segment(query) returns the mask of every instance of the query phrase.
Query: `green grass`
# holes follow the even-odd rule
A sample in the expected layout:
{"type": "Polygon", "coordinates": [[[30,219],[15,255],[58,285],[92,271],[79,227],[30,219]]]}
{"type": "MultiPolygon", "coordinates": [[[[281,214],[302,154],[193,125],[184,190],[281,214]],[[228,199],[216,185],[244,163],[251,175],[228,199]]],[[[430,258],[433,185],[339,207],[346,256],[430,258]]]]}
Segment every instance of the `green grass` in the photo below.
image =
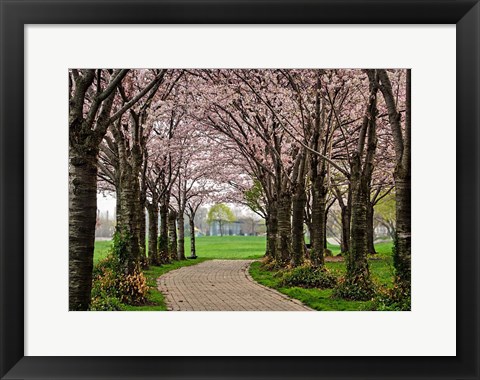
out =
{"type": "MultiPolygon", "coordinates": [[[[299,300],[308,306],[316,310],[325,311],[364,310],[369,308],[370,301],[349,301],[331,298],[332,293],[332,289],[306,289],[298,287],[281,287],[281,272],[274,272],[262,269],[260,262],[254,262],[250,268],[250,274],[256,281],[264,285],[275,289],[291,297],[299,300]]],[[[370,270],[373,280],[379,285],[390,287],[393,285],[393,260],[391,251],[392,247],[392,243],[383,243],[375,246],[378,253],[379,254],[369,261],[370,270]]],[[[345,262],[328,262],[325,266],[339,276],[343,275],[346,271],[345,262]]]]}
{"type": "MultiPolygon", "coordinates": [[[[266,247],[266,238],[259,236],[204,236],[195,238],[196,246],[196,253],[198,257],[217,259],[256,259],[264,256],[266,247]]],[[[190,238],[185,238],[185,248],[186,256],[190,256],[190,238]]]]}
{"type": "Polygon", "coordinates": [[[100,260],[104,258],[109,254],[112,247],[112,242],[113,241],[110,240],[106,241],[95,241],[94,258],[94,264],[95,264],[100,260]]]}
{"type": "MultiPolygon", "coordinates": [[[[263,257],[266,247],[266,241],[265,237],[259,236],[204,236],[196,238],[196,244],[197,256],[206,258],[219,259],[257,259],[263,257]]],[[[112,241],[96,241],[95,246],[94,263],[103,258],[108,254],[112,244],[112,241]]],[[[379,257],[391,257],[392,242],[387,243],[380,243],[375,246],[378,253],[379,257]]],[[[340,252],[340,247],[328,243],[327,246],[336,257],[340,252]]],[[[190,239],[188,236],[185,240],[185,248],[186,256],[190,256],[190,239]]]]}
{"type": "MultiPolygon", "coordinates": [[[[257,259],[263,257],[266,247],[266,241],[265,237],[255,236],[205,236],[196,238],[196,253],[199,258],[224,259],[257,259]]],[[[95,241],[94,263],[103,258],[108,254],[112,244],[112,241],[95,241]]],[[[190,238],[185,238],[185,253],[187,257],[190,256],[190,238]]]]}
{"type": "MultiPolygon", "coordinates": [[[[381,243],[375,244],[375,248],[377,252],[380,256],[391,256],[392,244],[392,242],[384,242],[386,243],[381,243]]],[[[327,243],[327,247],[332,253],[334,257],[340,253],[340,246],[338,245],[333,245],[329,243],[327,243]]]]}

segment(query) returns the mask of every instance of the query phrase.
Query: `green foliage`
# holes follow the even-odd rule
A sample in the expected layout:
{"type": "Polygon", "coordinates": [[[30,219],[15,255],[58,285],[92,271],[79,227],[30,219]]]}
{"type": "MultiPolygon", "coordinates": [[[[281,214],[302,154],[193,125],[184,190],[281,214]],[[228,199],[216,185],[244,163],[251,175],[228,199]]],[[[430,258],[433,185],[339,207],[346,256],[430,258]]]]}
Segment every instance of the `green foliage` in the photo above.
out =
{"type": "Polygon", "coordinates": [[[124,306],[118,298],[109,296],[105,294],[100,295],[92,298],[90,309],[92,311],[120,311],[124,310],[124,306]]]}
{"type": "Polygon", "coordinates": [[[228,222],[233,222],[236,220],[235,216],[231,210],[226,204],[221,203],[213,205],[210,209],[207,215],[207,222],[210,224],[215,221],[228,222]]]}
{"type": "Polygon", "coordinates": [[[385,288],[383,287],[378,290],[376,295],[372,302],[367,310],[394,311],[411,311],[411,297],[410,292],[402,291],[399,287],[395,286],[392,288],[385,288]]]}
{"type": "Polygon", "coordinates": [[[263,189],[260,181],[255,179],[251,188],[247,190],[245,190],[243,195],[247,205],[252,211],[257,212],[262,209],[262,205],[263,189]]]}
{"type": "Polygon", "coordinates": [[[92,298],[92,310],[109,310],[110,306],[114,310],[118,310],[118,302],[135,305],[145,303],[148,289],[144,275],[137,269],[133,273],[125,274],[123,270],[124,264],[129,259],[128,244],[128,236],[116,232],[113,239],[113,243],[110,254],[95,265],[93,273],[92,298]]]}
{"type": "Polygon", "coordinates": [[[145,277],[142,272],[138,272],[128,275],[119,272],[119,268],[117,259],[113,254],[100,261],[94,268],[93,275],[92,298],[92,310],[104,310],[109,305],[113,305],[113,310],[119,310],[116,306],[117,302],[112,300],[115,299],[122,303],[136,305],[145,303],[148,290],[145,277]]]}
{"type": "Polygon", "coordinates": [[[308,265],[304,265],[285,272],[282,277],[281,286],[291,287],[295,286],[307,288],[316,288],[323,289],[332,288],[336,285],[337,281],[336,277],[331,272],[325,268],[318,268],[308,265]]]}
{"type": "Polygon", "coordinates": [[[395,221],[396,213],[396,207],[395,192],[393,191],[387,195],[383,198],[374,206],[375,214],[387,221],[395,221]]]}
{"type": "Polygon", "coordinates": [[[93,269],[92,299],[90,309],[95,311],[122,310],[121,307],[120,293],[117,287],[118,284],[117,271],[118,266],[116,258],[112,255],[110,255],[97,262],[93,269]]]}
{"type": "Polygon", "coordinates": [[[158,250],[157,254],[159,255],[159,260],[163,263],[165,263],[169,261],[168,254],[168,237],[162,235],[158,235],[158,250]]]}
{"type": "Polygon", "coordinates": [[[341,277],[338,281],[338,283],[333,292],[331,297],[338,298],[347,300],[364,301],[372,300],[375,295],[375,288],[372,282],[361,279],[349,279],[345,277],[341,277]]]}
{"type": "Polygon", "coordinates": [[[113,257],[117,260],[119,267],[122,263],[126,263],[129,259],[130,254],[128,244],[129,246],[129,242],[130,236],[127,232],[121,232],[117,229],[113,236],[113,242],[112,253],[113,257]]]}

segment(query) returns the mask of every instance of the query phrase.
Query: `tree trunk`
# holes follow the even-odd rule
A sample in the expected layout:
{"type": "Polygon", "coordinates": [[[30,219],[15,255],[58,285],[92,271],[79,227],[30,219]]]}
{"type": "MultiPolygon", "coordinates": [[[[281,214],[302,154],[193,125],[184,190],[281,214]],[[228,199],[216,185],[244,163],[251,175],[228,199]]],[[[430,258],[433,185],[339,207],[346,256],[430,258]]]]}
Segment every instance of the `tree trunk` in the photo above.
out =
{"type": "Polygon", "coordinates": [[[149,223],[148,246],[148,257],[150,264],[155,266],[160,265],[157,249],[158,239],[158,204],[154,198],[151,203],[147,203],[147,206],[149,218],[149,223]]]}
{"type": "Polygon", "coordinates": [[[406,80],[406,114],[405,127],[404,148],[400,165],[397,165],[394,175],[396,190],[396,241],[394,259],[394,263],[396,271],[396,283],[403,292],[410,294],[411,280],[411,169],[410,146],[411,116],[411,70],[408,68],[406,80]]]}
{"type": "Polygon", "coordinates": [[[373,164],[376,148],[377,141],[376,134],[376,99],[377,87],[373,84],[373,70],[369,72],[370,86],[370,94],[368,107],[365,114],[357,148],[351,160],[352,217],[351,224],[351,231],[350,250],[346,257],[346,268],[347,270],[345,280],[346,292],[343,297],[360,300],[366,300],[371,298],[374,294],[373,285],[371,281],[367,257],[368,248],[367,245],[367,210],[370,191],[369,186],[373,170],[373,164]],[[365,143],[365,139],[367,148],[364,159],[363,154],[365,143]],[[364,162],[362,166],[362,159],[364,162]]]}
{"type": "Polygon", "coordinates": [[[278,229],[277,209],[275,204],[270,204],[268,207],[267,217],[265,221],[266,223],[266,233],[267,237],[266,246],[266,256],[267,256],[274,260],[278,259],[277,255],[276,244],[278,229]]]}
{"type": "Polygon", "coordinates": [[[326,251],[327,247],[327,232],[328,214],[328,209],[326,209],[324,216],[324,230],[323,234],[324,240],[324,248],[326,251]]]}
{"type": "Polygon", "coordinates": [[[336,197],[341,210],[341,241],[340,246],[342,255],[348,252],[350,247],[349,245],[350,235],[351,207],[352,209],[352,197],[351,184],[349,184],[346,192],[348,201],[344,202],[343,195],[339,189],[335,185],[333,188],[336,194],[336,197]]]}
{"type": "Polygon", "coordinates": [[[350,248],[350,231],[351,213],[352,205],[351,188],[349,185],[347,204],[342,207],[341,208],[342,233],[341,240],[341,253],[344,254],[348,252],[350,248]]]}
{"type": "Polygon", "coordinates": [[[291,262],[293,266],[298,266],[302,264],[304,259],[305,251],[304,226],[304,215],[306,200],[307,199],[305,191],[305,187],[299,184],[295,194],[293,198],[292,217],[292,253],[293,253],[291,262]]]}
{"type": "Polygon", "coordinates": [[[177,254],[178,260],[186,260],[185,253],[185,236],[184,217],[184,213],[179,211],[178,216],[178,242],[177,240],[178,245],[177,254]]]}
{"type": "Polygon", "coordinates": [[[411,281],[411,185],[409,172],[396,173],[395,179],[396,191],[396,233],[394,257],[394,264],[396,272],[396,282],[402,291],[409,293],[411,281]]]}
{"type": "Polygon", "coordinates": [[[140,194],[140,197],[137,205],[138,209],[137,211],[138,215],[138,227],[139,241],[140,257],[143,266],[148,265],[148,261],[146,253],[146,243],[147,245],[146,236],[146,212],[145,208],[146,204],[146,197],[144,194],[140,194]]]}
{"type": "Polygon", "coordinates": [[[140,258],[139,233],[138,206],[139,188],[138,177],[131,171],[131,167],[128,163],[121,166],[121,171],[120,204],[121,211],[118,215],[118,222],[116,231],[124,249],[119,255],[120,264],[124,273],[129,275],[139,270],[140,258]]]}
{"type": "Polygon", "coordinates": [[[168,250],[170,255],[170,259],[172,260],[176,260],[178,259],[177,248],[177,234],[176,223],[177,215],[176,211],[170,210],[168,214],[167,222],[168,224],[168,250]]]}
{"type": "Polygon", "coordinates": [[[169,248],[168,237],[168,205],[167,201],[164,197],[160,204],[160,232],[158,244],[158,250],[159,260],[161,264],[165,264],[170,262],[169,248]]]}
{"type": "Polygon", "coordinates": [[[194,223],[195,214],[189,216],[190,236],[190,243],[191,251],[190,258],[195,259],[193,258],[197,258],[196,252],[195,239],[195,221],[194,223]]]}
{"type": "Polygon", "coordinates": [[[319,175],[315,177],[312,189],[312,209],[311,213],[312,223],[312,229],[310,238],[311,244],[311,251],[310,255],[313,266],[321,267],[324,265],[325,218],[326,202],[326,197],[327,193],[326,188],[324,185],[324,179],[322,175],[319,175]]]}
{"type": "Polygon", "coordinates": [[[120,180],[119,177],[116,181],[115,191],[116,195],[116,206],[115,213],[116,225],[120,224],[119,223],[119,216],[121,213],[120,191],[120,180]]]}
{"type": "Polygon", "coordinates": [[[376,254],[374,243],[374,208],[373,204],[369,201],[368,200],[367,207],[367,212],[366,216],[367,220],[367,252],[371,254],[376,254]]]}
{"type": "Polygon", "coordinates": [[[290,194],[284,192],[280,194],[278,202],[278,226],[277,243],[276,248],[279,260],[279,264],[283,266],[287,264],[292,258],[292,226],[291,222],[292,210],[292,198],[290,194]]]}
{"type": "Polygon", "coordinates": [[[371,285],[367,256],[367,190],[362,184],[361,175],[359,170],[354,170],[352,174],[351,184],[352,188],[352,209],[351,232],[350,249],[346,257],[346,265],[347,273],[346,275],[347,283],[359,289],[365,290],[367,294],[370,293],[371,285]]]}
{"type": "Polygon", "coordinates": [[[404,293],[410,294],[411,280],[411,159],[410,155],[411,151],[411,70],[407,68],[406,87],[406,106],[405,133],[402,132],[401,123],[401,114],[398,112],[390,81],[386,70],[379,70],[379,76],[381,83],[380,87],[386,103],[389,115],[389,120],[393,135],[396,159],[396,165],[394,173],[394,177],[396,193],[396,226],[395,239],[394,262],[396,277],[395,282],[399,289],[404,293]]]}
{"type": "Polygon", "coordinates": [[[96,150],[91,149],[88,154],[79,155],[75,149],[69,148],[69,155],[69,310],[87,310],[90,304],[92,281],[93,260],[97,204],[96,193],[97,183],[96,150]]]}

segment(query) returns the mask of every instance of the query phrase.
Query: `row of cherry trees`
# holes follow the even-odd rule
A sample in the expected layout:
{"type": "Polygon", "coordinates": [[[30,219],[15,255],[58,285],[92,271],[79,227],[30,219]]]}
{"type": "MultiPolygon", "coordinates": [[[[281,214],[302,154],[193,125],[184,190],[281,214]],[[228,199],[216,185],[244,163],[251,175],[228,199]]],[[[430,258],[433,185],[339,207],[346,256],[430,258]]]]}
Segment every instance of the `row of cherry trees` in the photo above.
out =
{"type": "MultiPolygon", "coordinates": [[[[396,200],[396,237],[395,260],[397,285],[406,291],[410,290],[410,72],[403,70],[373,70],[71,70],[70,78],[70,310],[84,310],[88,308],[90,296],[97,190],[115,191],[117,202],[116,242],[121,242],[121,257],[123,272],[130,273],[137,271],[148,262],[157,265],[176,259],[184,259],[184,214],[190,218],[190,231],[194,232],[194,218],[199,206],[207,200],[229,200],[246,204],[265,219],[267,228],[267,257],[279,266],[300,265],[307,259],[315,266],[323,268],[328,210],[336,200],[341,210],[342,248],[347,264],[346,285],[363,291],[367,297],[372,289],[366,253],[373,252],[373,207],[394,188],[396,200]],[[145,208],[149,216],[149,248],[145,247],[145,208]],[[310,232],[311,250],[305,249],[304,222],[310,232]]],[[[191,253],[195,255],[193,234],[191,253]]]]}

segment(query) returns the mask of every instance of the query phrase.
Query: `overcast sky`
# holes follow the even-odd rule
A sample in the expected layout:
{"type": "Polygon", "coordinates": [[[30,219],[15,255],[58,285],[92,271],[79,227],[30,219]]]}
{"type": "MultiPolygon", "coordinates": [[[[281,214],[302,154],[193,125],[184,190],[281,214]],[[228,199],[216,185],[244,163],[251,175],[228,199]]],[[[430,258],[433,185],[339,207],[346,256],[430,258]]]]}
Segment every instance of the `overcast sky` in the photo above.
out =
{"type": "Polygon", "coordinates": [[[104,195],[98,192],[97,197],[97,209],[102,213],[106,213],[104,212],[108,211],[110,215],[113,215],[115,208],[116,203],[116,199],[110,195],[104,195]]]}
{"type": "MultiPolygon", "coordinates": [[[[103,216],[108,210],[109,215],[114,215],[114,212],[116,204],[116,198],[111,195],[99,193],[97,193],[97,208],[103,216]]],[[[238,205],[228,204],[232,207],[233,205],[237,212],[244,216],[252,216],[258,219],[258,216],[246,207],[238,205]]],[[[209,207],[210,205],[209,203],[204,206],[209,207]]]]}

